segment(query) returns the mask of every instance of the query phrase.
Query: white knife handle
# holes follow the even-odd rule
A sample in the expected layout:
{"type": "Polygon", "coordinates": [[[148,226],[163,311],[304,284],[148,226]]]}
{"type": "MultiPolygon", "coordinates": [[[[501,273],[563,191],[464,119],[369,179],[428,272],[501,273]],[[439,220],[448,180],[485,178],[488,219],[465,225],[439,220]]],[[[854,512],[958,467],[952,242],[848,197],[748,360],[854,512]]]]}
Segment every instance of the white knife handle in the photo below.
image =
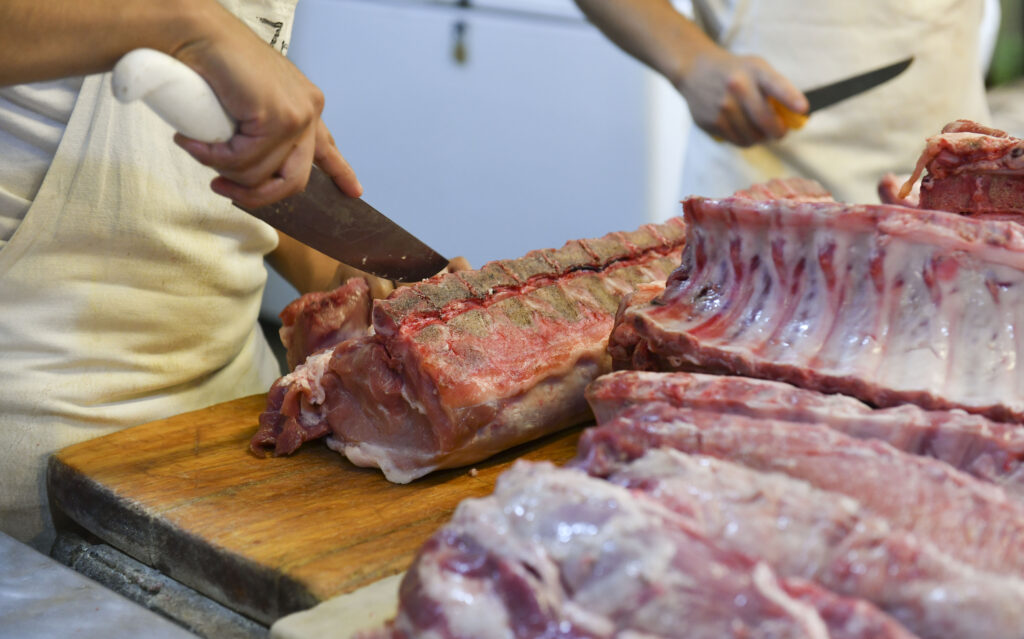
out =
{"type": "Polygon", "coordinates": [[[183,63],[168,55],[152,49],[142,48],[129,52],[118,61],[113,70],[112,85],[114,94],[119,101],[126,103],[140,99],[177,131],[188,137],[207,143],[222,142],[232,138],[236,129],[236,123],[227,113],[210,86],[200,75],[183,63]]]}

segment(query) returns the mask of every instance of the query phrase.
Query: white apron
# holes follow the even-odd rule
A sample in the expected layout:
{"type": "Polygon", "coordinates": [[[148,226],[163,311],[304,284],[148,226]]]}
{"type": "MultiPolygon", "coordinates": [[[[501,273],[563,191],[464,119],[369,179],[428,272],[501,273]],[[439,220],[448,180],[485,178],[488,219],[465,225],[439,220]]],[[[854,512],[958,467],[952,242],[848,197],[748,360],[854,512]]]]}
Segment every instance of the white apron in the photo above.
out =
{"type": "Polygon", "coordinates": [[[987,123],[990,118],[985,98],[979,42],[984,0],[867,0],[862,2],[785,0],[694,1],[697,17],[707,31],[732,53],[760,55],[799,88],[812,88],[912,56],[916,60],[902,75],[868,92],[814,113],[803,130],[791,131],[782,141],[745,149],[715,141],[695,126],[691,132],[685,157],[682,193],[719,197],[773,177],[800,175],[817,179],[839,199],[852,202],[878,202],[877,182],[885,172],[910,173],[927,137],[938,133],[945,123],[962,117],[987,123]]]}
{"type": "MultiPolygon", "coordinates": [[[[53,537],[45,495],[44,476],[47,456],[62,447],[131,426],[265,390],[281,372],[256,322],[266,275],[262,257],[276,246],[276,232],[208,189],[214,174],[172,143],[173,131],[140,103],[122,105],[112,98],[109,74],[86,77],[55,156],[30,209],[0,254],[0,430],[5,444],[0,448],[0,530],[47,552],[53,537]]],[[[284,50],[289,39],[294,2],[224,2],[269,42],[284,50]]]]}

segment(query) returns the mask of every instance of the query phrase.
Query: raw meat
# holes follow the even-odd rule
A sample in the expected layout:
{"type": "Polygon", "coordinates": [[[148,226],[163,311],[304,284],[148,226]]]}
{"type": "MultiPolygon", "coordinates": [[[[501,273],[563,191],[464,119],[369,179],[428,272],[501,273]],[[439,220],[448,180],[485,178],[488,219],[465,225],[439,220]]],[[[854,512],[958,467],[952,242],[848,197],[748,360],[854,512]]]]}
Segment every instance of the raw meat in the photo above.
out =
{"type": "Polygon", "coordinates": [[[818,488],[850,496],[872,512],[888,520],[895,528],[911,532],[953,557],[981,570],[1020,577],[1024,572],[1024,505],[1009,498],[1001,488],[971,477],[938,460],[905,453],[877,440],[859,440],[821,426],[679,408],[663,402],[650,402],[630,408],[611,421],[584,432],[580,439],[577,463],[599,476],[613,472],[623,462],[643,456],[651,448],[664,447],[720,458],[766,472],[780,472],[805,481],[818,488]]]}
{"type": "Polygon", "coordinates": [[[679,261],[684,229],[681,219],[659,225],[647,225],[634,232],[610,234],[600,239],[571,241],[559,250],[536,251],[516,260],[492,262],[479,270],[447,274],[396,291],[386,300],[376,301],[373,312],[374,335],[343,342],[330,351],[321,351],[272,386],[252,449],[272,448],[278,455],[292,452],[304,441],[329,434],[328,445],[359,466],[379,466],[390,481],[408,482],[435,469],[469,464],[515,445],[590,418],[583,392],[588,383],[612,367],[606,344],[620,299],[640,283],[665,279],[679,261]]]}
{"type": "Polygon", "coordinates": [[[1024,499],[1024,429],[1017,425],[993,421],[961,411],[926,411],[909,404],[887,409],[875,409],[853,398],[841,395],[828,395],[779,382],[736,376],[722,376],[686,373],[659,373],[636,371],[622,371],[599,377],[587,388],[587,398],[598,421],[603,424],[633,406],[652,401],[665,402],[679,407],[760,418],[820,424],[860,439],[878,439],[906,452],[933,457],[975,476],[998,484],[1017,498],[1024,499]]]}
{"type": "Polygon", "coordinates": [[[1000,420],[1024,420],[1024,375],[1018,361],[1024,361],[1024,343],[1017,336],[1024,328],[1024,229],[1015,223],[977,220],[949,213],[892,206],[770,200],[692,198],[685,203],[687,237],[682,262],[661,292],[658,285],[642,286],[619,313],[609,346],[617,368],[703,371],[780,380],[819,391],[845,393],[880,407],[912,402],[930,410],[959,408],[1000,420]]]}
{"type": "Polygon", "coordinates": [[[944,127],[941,134],[927,139],[924,150],[911,177],[906,181],[898,194],[899,199],[907,198],[912,186],[926,170],[926,174],[921,183],[919,206],[924,209],[942,210],[995,219],[1015,219],[1024,214],[1024,140],[1007,135],[1004,131],[983,126],[967,120],[958,120],[944,127]]]}
{"type": "Polygon", "coordinates": [[[913,637],[892,620],[865,601],[840,597],[806,580],[777,577],[768,566],[702,535],[686,518],[635,493],[577,471],[520,461],[500,477],[492,497],[462,501],[451,521],[425,544],[401,585],[399,614],[388,630],[373,636],[395,639],[417,637],[426,639],[655,638],[720,639],[727,637],[758,639],[913,637]]]}
{"type": "Polygon", "coordinates": [[[284,308],[280,315],[283,324],[279,332],[282,342],[286,349],[286,358],[289,369],[293,370],[315,352],[332,347],[346,340],[367,335],[370,330],[372,301],[367,281],[360,277],[353,277],[333,291],[307,293],[284,308]]]}
{"type": "Polygon", "coordinates": [[[780,576],[805,578],[839,594],[869,600],[922,638],[1019,639],[1024,636],[1024,581],[973,569],[903,531],[893,530],[885,520],[869,513],[855,500],[822,490],[779,473],[763,473],[709,457],[690,456],[671,449],[652,449],[639,459],[617,468],[608,480],[646,495],[689,520],[699,533],[719,546],[762,559],[780,576]]]}

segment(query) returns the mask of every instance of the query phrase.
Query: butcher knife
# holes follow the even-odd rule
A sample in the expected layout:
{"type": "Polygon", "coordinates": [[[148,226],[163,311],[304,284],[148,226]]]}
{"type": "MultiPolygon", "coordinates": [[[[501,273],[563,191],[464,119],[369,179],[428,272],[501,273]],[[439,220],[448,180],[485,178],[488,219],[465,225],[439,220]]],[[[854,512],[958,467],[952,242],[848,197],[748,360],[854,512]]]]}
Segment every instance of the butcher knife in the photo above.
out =
{"type": "Polygon", "coordinates": [[[897,76],[907,69],[913,61],[913,56],[905,60],[850,77],[827,85],[804,91],[809,104],[808,112],[803,114],[792,111],[772,97],[768,98],[773,107],[790,129],[799,129],[805,125],[811,113],[867,91],[897,76]]]}
{"type": "MultiPolygon", "coordinates": [[[[376,276],[400,282],[415,282],[437,274],[447,266],[448,260],[360,198],[351,197],[343,193],[319,167],[314,164],[305,190],[272,205],[254,208],[239,207],[297,240],[343,263],[376,276]]],[[[151,49],[138,49],[123,56],[113,69],[112,85],[115,96],[124,103],[140,99],[179,132],[188,137],[209,143],[226,141],[234,135],[236,124],[223,108],[210,86],[199,74],[173,57],[151,49]]]]}

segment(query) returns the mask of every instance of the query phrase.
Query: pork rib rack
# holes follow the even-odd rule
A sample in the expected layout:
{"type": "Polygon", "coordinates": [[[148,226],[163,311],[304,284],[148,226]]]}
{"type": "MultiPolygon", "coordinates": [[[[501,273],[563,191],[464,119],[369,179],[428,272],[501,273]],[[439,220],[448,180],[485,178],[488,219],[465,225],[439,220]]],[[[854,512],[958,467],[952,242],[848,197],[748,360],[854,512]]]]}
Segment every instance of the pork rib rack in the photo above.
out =
{"type": "Polygon", "coordinates": [[[620,313],[609,345],[618,368],[700,371],[779,380],[818,391],[845,393],[880,407],[912,402],[930,410],[959,408],[1000,420],[1024,419],[1024,376],[1018,363],[1024,355],[1024,345],[1019,336],[1024,327],[1024,229],[1012,222],[975,219],[949,213],[911,209],[892,205],[851,205],[833,202],[693,198],[684,203],[688,236],[681,266],[670,277],[665,288],[645,286],[620,313]]]}
{"type": "Polygon", "coordinates": [[[586,384],[612,368],[606,345],[621,298],[639,284],[665,279],[679,262],[685,225],[678,218],[661,225],[647,225],[633,232],[610,234],[599,239],[571,241],[558,250],[534,251],[519,259],[493,262],[476,271],[447,274],[395,291],[388,299],[376,302],[372,312],[374,335],[349,340],[315,354],[272,386],[252,449],[272,448],[276,454],[288,454],[310,439],[328,435],[328,445],[359,466],[379,466],[390,481],[405,483],[437,469],[472,463],[513,446],[587,419],[590,414],[584,395],[586,384]]]}

